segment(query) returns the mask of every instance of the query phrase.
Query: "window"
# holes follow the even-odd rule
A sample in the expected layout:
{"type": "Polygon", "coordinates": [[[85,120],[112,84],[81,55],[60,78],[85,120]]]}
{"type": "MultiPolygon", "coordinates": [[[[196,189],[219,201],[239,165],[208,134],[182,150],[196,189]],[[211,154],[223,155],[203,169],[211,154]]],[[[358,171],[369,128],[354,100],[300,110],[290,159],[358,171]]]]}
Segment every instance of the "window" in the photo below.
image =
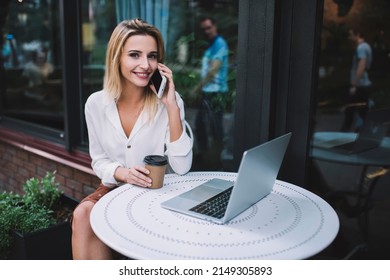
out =
{"type": "MultiPolygon", "coordinates": [[[[364,123],[367,110],[390,108],[390,21],[388,15],[390,11],[389,1],[381,0],[373,2],[364,0],[344,1],[324,0],[323,20],[318,78],[317,99],[314,133],[314,140],[323,137],[355,137],[364,123]],[[366,58],[367,64],[364,72],[369,76],[363,84],[357,84],[351,73],[355,73],[353,62],[357,61],[358,53],[357,46],[363,46],[362,44],[370,46],[372,58],[366,58]],[[355,98],[361,95],[353,92],[355,85],[365,87],[369,90],[368,97],[361,100],[355,98]],[[359,40],[355,35],[359,32],[359,40]]],[[[345,190],[346,186],[352,190],[356,189],[357,179],[360,175],[362,166],[342,163],[336,158],[324,160],[314,160],[311,166],[311,173],[313,181],[313,185],[322,182],[324,188],[336,189],[340,188],[345,190]]]]}
{"type": "Polygon", "coordinates": [[[2,61],[2,79],[1,83],[2,115],[26,122],[60,130],[64,129],[63,113],[64,114],[61,66],[61,49],[59,25],[59,10],[58,1],[10,1],[8,9],[4,7],[4,14],[5,24],[1,31],[3,37],[1,49],[2,61]]]}

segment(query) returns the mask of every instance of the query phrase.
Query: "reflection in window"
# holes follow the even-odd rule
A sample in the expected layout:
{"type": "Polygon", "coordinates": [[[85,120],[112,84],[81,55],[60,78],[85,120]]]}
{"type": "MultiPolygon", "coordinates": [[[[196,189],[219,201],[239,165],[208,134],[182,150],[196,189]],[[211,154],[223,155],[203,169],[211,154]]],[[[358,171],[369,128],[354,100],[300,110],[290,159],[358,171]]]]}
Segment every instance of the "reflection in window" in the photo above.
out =
{"type": "Polygon", "coordinates": [[[57,1],[10,1],[3,32],[2,56],[5,80],[3,85],[4,89],[2,95],[4,115],[41,125],[62,130],[63,126],[63,100],[61,72],[61,52],[59,40],[59,34],[58,6],[57,1]]]}
{"type": "MultiPolygon", "coordinates": [[[[198,141],[199,137],[195,139],[194,150],[195,155],[194,164],[194,169],[229,169],[232,161],[232,149],[233,111],[235,95],[235,64],[237,37],[238,1],[231,0],[217,1],[195,0],[189,1],[175,0],[145,1],[137,0],[95,1],[82,1],[83,80],[83,102],[92,93],[101,89],[103,81],[106,46],[112,31],[119,21],[139,17],[158,27],[164,36],[166,51],[165,63],[173,70],[176,89],[184,99],[186,106],[186,118],[193,130],[195,137],[201,133],[197,130],[196,121],[202,95],[193,94],[202,77],[202,60],[204,53],[210,45],[203,33],[200,19],[205,15],[212,15],[218,28],[218,33],[226,40],[228,50],[224,62],[227,84],[226,88],[219,89],[223,94],[217,96],[212,100],[214,107],[207,106],[205,110],[206,114],[204,121],[207,125],[203,134],[207,143],[207,149],[200,149],[198,141]],[[212,125],[219,120],[220,126],[212,125]],[[216,137],[222,137],[221,141],[217,141],[216,137]],[[221,131],[217,133],[218,127],[221,131]]],[[[86,128],[84,130],[84,139],[87,140],[86,128]]]]}
{"type": "MultiPolygon", "coordinates": [[[[360,0],[346,1],[324,0],[323,23],[321,37],[321,50],[320,55],[316,115],[314,131],[314,142],[322,132],[339,137],[356,137],[364,122],[367,110],[390,108],[390,19],[388,15],[390,11],[390,2],[385,0],[377,0],[374,5],[371,1],[360,0]],[[360,79],[356,78],[358,64],[364,60],[365,65],[360,79]],[[367,98],[362,100],[355,97],[367,89],[367,98]],[[350,3],[346,9],[346,2],[350,3]]],[[[353,188],[359,173],[358,168],[342,165],[343,176],[334,176],[334,171],[340,171],[340,165],[314,160],[312,167],[312,174],[316,174],[321,177],[315,178],[316,183],[321,182],[333,187],[349,186],[353,188]]]]}
{"type": "MultiPolygon", "coordinates": [[[[345,113],[348,107],[355,106],[357,110],[353,115],[352,126],[347,130],[356,132],[361,125],[363,120],[358,112],[359,106],[365,106],[370,109],[388,107],[390,106],[390,81],[389,77],[390,69],[390,20],[388,16],[390,5],[388,1],[383,0],[375,1],[375,5],[370,1],[360,0],[346,1],[324,0],[323,26],[321,37],[321,46],[317,100],[316,131],[340,131],[345,117],[345,113]],[[366,66],[366,72],[372,85],[366,106],[358,101],[351,101],[350,94],[352,80],[351,75],[354,57],[357,51],[357,47],[350,33],[351,28],[359,31],[367,44],[372,48],[372,63],[366,66]]],[[[364,83],[360,82],[358,86],[364,83]]]]}
{"type": "MultiPolygon", "coordinates": [[[[369,1],[365,0],[342,1],[324,0],[323,23],[322,27],[316,114],[311,153],[310,180],[309,185],[318,193],[324,196],[341,215],[341,233],[350,226],[350,217],[360,222],[356,236],[359,240],[350,243],[352,249],[359,242],[366,243],[369,231],[368,212],[375,203],[372,195],[380,187],[375,187],[376,184],[388,184],[388,177],[381,166],[389,166],[390,154],[390,138],[382,138],[383,123],[387,123],[387,136],[390,136],[389,130],[390,114],[384,108],[390,108],[390,40],[390,2],[386,0],[369,1]],[[346,141],[352,141],[357,138],[362,145],[356,145],[351,154],[328,148],[346,141]],[[382,110],[372,123],[368,121],[373,115],[366,112],[370,110],[382,110]],[[380,136],[378,144],[373,146],[375,135],[380,136]],[[361,137],[357,137],[358,133],[365,138],[360,142],[361,137]],[[371,148],[360,153],[361,148],[371,148]]],[[[359,251],[350,249],[353,254],[359,251]]]]}

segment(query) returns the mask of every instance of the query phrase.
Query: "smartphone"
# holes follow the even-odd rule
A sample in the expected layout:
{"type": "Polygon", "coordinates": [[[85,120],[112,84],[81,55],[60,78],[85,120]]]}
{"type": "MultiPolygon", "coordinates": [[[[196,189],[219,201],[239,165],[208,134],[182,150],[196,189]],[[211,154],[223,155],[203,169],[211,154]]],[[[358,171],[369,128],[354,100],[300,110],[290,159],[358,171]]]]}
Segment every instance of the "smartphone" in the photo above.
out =
{"type": "Polygon", "coordinates": [[[166,86],[167,78],[161,74],[159,70],[155,70],[155,71],[151,78],[151,81],[155,88],[156,92],[158,98],[161,98],[164,92],[165,86],[166,86]]]}

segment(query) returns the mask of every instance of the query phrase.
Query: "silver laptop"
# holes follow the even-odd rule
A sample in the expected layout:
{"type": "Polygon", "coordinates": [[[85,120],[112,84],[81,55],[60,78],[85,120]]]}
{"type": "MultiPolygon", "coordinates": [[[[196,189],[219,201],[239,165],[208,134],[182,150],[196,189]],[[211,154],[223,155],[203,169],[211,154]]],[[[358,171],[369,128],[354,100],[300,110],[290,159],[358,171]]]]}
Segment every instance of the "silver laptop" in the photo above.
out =
{"type": "Polygon", "coordinates": [[[315,142],[313,147],[328,149],[332,151],[341,153],[346,154],[354,154],[366,151],[378,147],[381,143],[386,134],[388,129],[387,124],[390,120],[390,108],[382,109],[368,111],[363,124],[360,131],[355,139],[347,138],[334,139],[325,141],[315,142]]]}
{"type": "Polygon", "coordinates": [[[269,194],[272,190],[291,136],[291,132],[282,136],[253,148],[244,152],[235,182],[219,179],[212,179],[192,189],[166,201],[161,203],[161,207],[220,224],[224,224],[269,194]]]}

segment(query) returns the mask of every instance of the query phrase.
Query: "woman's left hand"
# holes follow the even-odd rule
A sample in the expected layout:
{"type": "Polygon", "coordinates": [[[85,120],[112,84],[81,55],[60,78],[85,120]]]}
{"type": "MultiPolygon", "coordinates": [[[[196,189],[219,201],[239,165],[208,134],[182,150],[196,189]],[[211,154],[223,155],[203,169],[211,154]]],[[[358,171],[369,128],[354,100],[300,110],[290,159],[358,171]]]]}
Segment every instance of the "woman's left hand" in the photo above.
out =
{"type": "Polygon", "coordinates": [[[182,123],[180,117],[180,110],[178,104],[177,104],[175,87],[173,79],[172,71],[165,65],[160,63],[159,62],[157,71],[159,70],[167,79],[167,84],[165,88],[163,96],[161,97],[161,101],[165,106],[167,110],[168,116],[168,122],[170,133],[170,141],[173,142],[180,138],[183,132],[183,128],[182,123]]]}
{"type": "Polygon", "coordinates": [[[161,63],[158,64],[158,69],[167,79],[167,84],[165,88],[164,93],[161,99],[161,101],[165,106],[176,105],[175,87],[173,79],[173,74],[171,70],[165,65],[161,63]]]}

